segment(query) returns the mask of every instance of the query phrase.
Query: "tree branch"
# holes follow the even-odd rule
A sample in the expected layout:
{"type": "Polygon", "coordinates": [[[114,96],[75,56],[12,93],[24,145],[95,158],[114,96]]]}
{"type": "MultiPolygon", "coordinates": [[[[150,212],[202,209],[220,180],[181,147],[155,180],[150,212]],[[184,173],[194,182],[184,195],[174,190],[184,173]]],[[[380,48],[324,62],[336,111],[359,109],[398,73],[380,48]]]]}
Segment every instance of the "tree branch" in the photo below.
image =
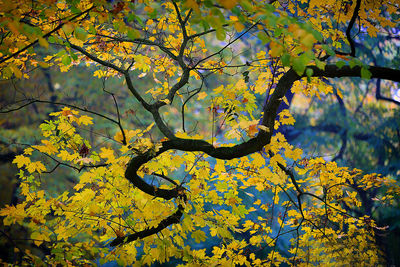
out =
{"type": "Polygon", "coordinates": [[[150,228],[146,228],[146,229],[126,236],[118,237],[111,242],[110,246],[114,247],[119,245],[124,244],[140,239],[150,236],[159,232],[171,225],[174,224],[178,223],[183,215],[183,210],[184,210],[183,206],[179,205],[177,211],[168,217],[161,221],[158,225],[158,226],[150,228]]]}
{"type": "Polygon", "coordinates": [[[126,71],[123,69],[111,63],[100,59],[92,54],[91,54],[81,47],[78,46],[71,43],[69,43],[70,47],[78,51],[86,56],[92,60],[102,65],[110,68],[122,74],[125,74],[126,71]]]}
{"type": "MultiPolygon", "coordinates": [[[[52,30],[46,34],[42,36],[42,38],[46,38],[48,37],[55,32],[61,29],[63,25],[81,16],[82,15],[87,13],[95,7],[94,4],[93,6],[86,10],[74,16],[65,22],[61,23],[56,27],[52,30]]],[[[1,59],[0,60],[0,64],[1,64],[10,59],[17,56],[21,53],[25,51],[31,47],[35,45],[39,42],[39,39],[36,39],[36,40],[23,48],[6,57],[4,57],[1,59]]]]}
{"type": "Polygon", "coordinates": [[[358,16],[359,11],[361,4],[361,0],[357,0],[356,4],[352,17],[346,30],[346,37],[349,43],[351,51],[350,53],[338,52],[336,53],[343,55],[349,55],[353,57],[355,57],[355,45],[354,41],[351,36],[351,31],[356,20],[358,16]]]}
{"type": "Polygon", "coordinates": [[[386,97],[381,95],[381,79],[378,79],[376,83],[376,91],[375,98],[378,100],[382,100],[390,102],[400,106],[400,102],[394,99],[386,97]]]}
{"type": "Polygon", "coordinates": [[[155,46],[157,47],[164,52],[171,58],[174,60],[177,60],[177,56],[174,55],[171,51],[171,50],[162,45],[152,41],[145,39],[138,38],[133,40],[131,39],[121,38],[113,36],[109,36],[101,34],[96,34],[99,36],[111,39],[115,41],[122,42],[129,42],[138,44],[142,44],[146,45],[155,46]]]}

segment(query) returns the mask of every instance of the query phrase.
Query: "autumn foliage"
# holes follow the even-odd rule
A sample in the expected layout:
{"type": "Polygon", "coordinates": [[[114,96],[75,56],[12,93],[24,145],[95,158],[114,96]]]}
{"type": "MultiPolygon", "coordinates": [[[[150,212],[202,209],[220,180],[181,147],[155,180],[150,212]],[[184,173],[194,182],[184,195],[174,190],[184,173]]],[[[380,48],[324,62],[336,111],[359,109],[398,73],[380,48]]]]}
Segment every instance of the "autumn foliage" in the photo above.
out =
{"type": "Polygon", "coordinates": [[[29,80],[32,70],[39,68],[68,72],[75,68],[87,68],[93,75],[86,79],[121,80],[135,107],[120,111],[116,90],[103,88],[103,92],[109,96],[109,102],[99,104],[114,109],[114,114],[110,115],[68,102],[56,102],[41,98],[26,98],[2,109],[2,113],[9,113],[32,104],[55,104],[58,108],[40,126],[41,135],[35,143],[25,144],[22,153],[13,159],[18,168],[20,202],[0,209],[4,226],[22,225],[29,230],[30,239],[35,246],[48,248],[42,256],[16,246],[15,253],[21,256],[18,264],[82,266],[116,261],[120,265],[148,265],[173,261],[190,266],[271,266],[285,264],[296,266],[317,265],[373,265],[384,263],[382,250],[376,242],[376,232],[385,230],[386,225],[378,225],[371,214],[363,213],[362,192],[377,191],[376,207],[398,205],[399,186],[394,177],[345,166],[332,160],[333,156],[318,156],[303,150],[301,144],[288,142],[286,134],[296,122],[287,92],[309,99],[346,98],[346,88],[335,86],[336,81],[353,77],[400,82],[400,71],[395,68],[378,66],[357,54],[353,26],[362,29],[366,38],[374,38],[398,25],[398,3],[394,1],[305,1],[228,1],[224,0],[148,1],[63,1],[37,0],[33,1],[0,1],[0,74],[3,80],[29,80]],[[48,189],[49,180],[64,181],[56,174],[59,168],[69,169],[75,178],[73,186],[57,190],[48,189]],[[141,128],[130,121],[139,113],[150,118],[141,128]],[[111,131],[95,124],[99,119],[113,124],[111,131]],[[94,136],[87,132],[103,133],[94,136]]]}

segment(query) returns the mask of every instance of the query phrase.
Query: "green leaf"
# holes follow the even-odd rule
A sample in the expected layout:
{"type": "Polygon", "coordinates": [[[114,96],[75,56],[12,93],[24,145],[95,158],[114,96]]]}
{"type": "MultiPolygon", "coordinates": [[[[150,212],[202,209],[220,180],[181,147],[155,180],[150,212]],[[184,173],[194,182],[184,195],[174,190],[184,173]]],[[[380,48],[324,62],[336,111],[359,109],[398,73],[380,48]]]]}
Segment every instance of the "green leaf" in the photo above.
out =
{"type": "Polygon", "coordinates": [[[219,28],[217,29],[216,30],[216,36],[218,40],[223,41],[225,40],[226,36],[225,30],[223,28],[219,28]]]}
{"type": "Polygon", "coordinates": [[[328,54],[328,55],[333,56],[337,55],[336,54],[332,49],[330,46],[326,45],[322,45],[322,47],[328,54]]]}
{"type": "Polygon", "coordinates": [[[362,65],[361,61],[357,59],[353,58],[355,59],[350,60],[349,63],[350,68],[353,68],[354,66],[358,66],[362,65]]]}
{"type": "Polygon", "coordinates": [[[346,62],[344,61],[337,61],[336,64],[337,67],[340,68],[341,68],[346,65],[346,62]]]}
{"type": "Polygon", "coordinates": [[[258,38],[259,39],[260,39],[263,45],[264,45],[269,42],[269,39],[267,35],[263,32],[259,32],[257,36],[258,38]]]}
{"type": "Polygon", "coordinates": [[[61,50],[56,54],[59,58],[60,57],[66,54],[67,53],[66,50],[61,50]]]}
{"type": "Polygon", "coordinates": [[[269,16],[264,20],[268,21],[268,25],[272,28],[274,28],[275,27],[277,23],[277,19],[279,18],[275,17],[277,16],[271,15],[269,16]]]}
{"type": "Polygon", "coordinates": [[[132,40],[134,40],[140,37],[140,33],[136,30],[132,29],[129,29],[127,33],[128,37],[132,40]]]}
{"type": "Polygon", "coordinates": [[[10,78],[12,76],[13,72],[10,67],[7,67],[3,69],[3,73],[2,73],[4,78],[10,78]]]}
{"type": "Polygon", "coordinates": [[[283,32],[283,28],[279,28],[274,31],[274,35],[275,37],[279,37],[282,33],[283,32]]]}
{"type": "Polygon", "coordinates": [[[49,44],[45,38],[39,37],[38,39],[39,45],[47,49],[49,46],[49,44]]]}
{"type": "Polygon", "coordinates": [[[315,59],[315,63],[318,68],[322,70],[324,70],[326,65],[326,63],[321,61],[317,59],[315,59]]]}
{"type": "Polygon", "coordinates": [[[57,39],[53,36],[50,36],[48,39],[49,42],[52,43],[57,43],[57,39]]]}
{"type": "Polygon", "coordinates": [[[76,54],[72,51],[69,52],[71,53],[69,53],[71,57],[74,61],[77,60],[78,60],[78,58],[76,54]]]}
{"type": "Polygon", "coordinates": [[[213,2],[210,0],[206,0],[202,3],[206,6],[205,7],[209,8],[213,7],[213,2]]]}
{"type": "Polygon", "coordinates": [[[84,29],[80,27],[76,27],[75,30],[75,37],[80,40],[82,41],[86,41],[87,37],[87,33],[84,29]]]}
{"type": "Polygon", "coordinates": [[[270,4],[266,4],[265,7],[266,10],[272,13],[273,12],[275,12],[276,8],[272,5],[270,4]]]}
{"type": "Polygon", "coordinates": [[[82,12],[80,9],[75,6],[72,6],[71,9],[72,12],[76,14],[78,14],[82,12]]]}
{"type": "Polygon", "coordinates": [[[66,66],[70,65],[71,63],[71,57],[68,55],[64,55],[62,59],[62,63],[66,66]]]}
{"type": "Polygon", "coordinates": [[[280,58],[283,65],[283,66],[287,67],[290,66],[290,61],[291,57],[288,53],[284,53],[281,57],[282,58],[280,58]]]}
{"type": "Polygon", "coordinates": [[[120,21],[114,21],[113,24],[114,28],[116,31],[120,31],[121,23],[120,21]]]}
{"type": "Polygon", "coordinates": [[[309,59],[306,54],[302,54],[301,56],[294,58],[293,59],[293,68],[299,76],[303,75],[304,72],[309,61],[309,59]]]}
{"type": "Polygon", "coordinates": [[[249,211],[247,210],[245,205],[240,205],[236,206],[233,206],[232,209],[232,213],[239,216],[243,218],[244,216],[245,215],[249,213],[249,211]]]}
{"type": "Polygon", "coordinates": [[[131,13],[126,17],[128,18],[126,18],[128,22],[132,22],[135,21],[135,17],[137,17],[132,13],[131,13]]]}
{"type": "Polygon", "coordinates": [[[322,42],[323,40],[323,35],[318,31],[313,30],[312,32],[314,36],[317,40],[318,42],[322,42]]]}
{"type": "Polygon", "coordinates": [[[308,76],[309,78],[312,77],[313,73],[313,69],[309,68],[307,68],[306,71],[307,78],[308,76]]]}
{"type": "Polygon", "coordinates": [[[242,2],[241,0],[241,6],[246,10],[251,12],[253,11],[253,7],[251,3],[247,0],[243,0],[242,2]]]}
{"type": "Polygon", "coordinates": [[[202,26],[204,31],[208,30],[210,27],[210,26],[205,20],[201,20],[201,26],[202,26]]]}
{"type": "Polygon", "coordinates": [[[89,28],[88,32],[91,34],[96,34],[96,30],[94,26],[92,25],[90,25],[89,28]]]}
{"type": "Polygon", "coordinates": [[[366,79],[371,79],[372,75],[372,74],[367,68],[363,67],[361,69],[361,78],[366,79]]]}
{"type": "Polygon", "coordinates": [[[35,29],[31,26],[27,24],[23,24],[23,27],[24,31],[30,35],[35,34],[35,29]]]}
{"type": "MultiPolygon", "coordinates": [[[[236,6],[230,11],[233,11],[231,12],[237,16],[240,16],[241,14],[241,10],[236,6]]],[[[209,1],[204,1],[207,2],[209,1]]]]}

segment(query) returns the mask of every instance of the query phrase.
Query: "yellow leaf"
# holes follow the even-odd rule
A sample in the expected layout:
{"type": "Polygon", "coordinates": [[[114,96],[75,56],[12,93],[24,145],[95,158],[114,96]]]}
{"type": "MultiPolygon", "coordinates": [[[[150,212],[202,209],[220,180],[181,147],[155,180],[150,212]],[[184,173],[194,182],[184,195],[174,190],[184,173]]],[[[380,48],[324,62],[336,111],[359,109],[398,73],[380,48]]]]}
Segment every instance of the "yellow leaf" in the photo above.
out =
{"type": "Polygon", "coordinates": [[[37,145],[32,147],[43,153],[46,153],[50,155],[54,154],[58,152],[57,148],[49,141],[47,140],[42,140],[41,142],[45,145],[37,145]]]}
{"type": "Polygon", "coordinates": [[[93,124],[92,120],[94,119],[90,117],[85,115],[81,115],[83,116],[80,116],[78,120],[78,124],[81,124],[86,125],[93,124]]]}
{"type": "Polygon", "coordinates": [[[204,92],[200,92],[197,96],[199,97],[196,99],[200,100],[204,99],[207,95],[208,94],[204,92]]]}
{"type": "Polygon", "coordinates": [[[270,132],[269,128],[263,125],[258,125],[258,127],[261,131],[262,130],[266,132],[270,132]]]}
{"type": "Polygon", "coordinates": [[[38,232],[32,232],[31,237],[31,238],[36,246],[40,246],[43,242],[44,240],[42,234],[38,232]]]}
{"type": "Polygon", "coordinates": [[[43,68],[48,68],[49,67],[49,63],[44,62],[40,61],[37,63],[43,68]]]}
{"type": "Polygon", "coordinates": [[[144,72],[140,74],[139,73],[138,78],[142,78],[146,76],[148,74],[144,72]]]}
{"type": "Polygon", "coordinates": [[[305,34],[305,35],[301,37],[300,42],[308,49],[312,48],[315,42],[317,41],[313,35],[314,34],[309,33],[305,34]]]}
{"type": "Polygon", "coordinates": [[[297,148],[293,150],[289,149],[286,149],[285,152],[285,157],[293,159],[295,161],[301,158],[301,156],[303,152],[301,149],[297,148]]]}
{"type": "Polygon", "coordinates": [[[168,99],[163,99],[159,101],[162,102],[163,102],[167,104],[168,105],[172,102],[168,99]]]}
{"type": "Polygon", "coordinates": [[[16,156],[14,160],[13,159],[12,163],[16,163],[18,168],[20,168],[24,166],[24,165],[28,165],[32,162],[31,161],[29,158],[22,155],[17,155],[19,156],[16,156]]]}
{"type": "Polygon", "coordinates": [[[24,154],[27,155],[31,155],[33,151],[33,149],[29,147],[29,148],[24,149],[24,154]]]}
{"type": "Polygon", "coordinates": [[[265,160],[263,156],[259,153],[255,153],[250,156],[253,158],[252,164],[253,163],[255,167],[260,168],[260,167],[265,165],[265,160]]]}
{"type": "Polygon", "coordinates": [[[257,246],[261,243],[262,239],[262,236],[260,235],[254,235],[256,236],[252,236],[249,241],[250,244],[256,246],[257,246]]]}
{"type": "Polygon", "coordinates": [[[107,162],[108,163],[112,162],[115,158],[114,155],[114,151],[111,149],[102,147],[100,152],[99,155],[101,158],[105,158],[108,159],[107,162]]]}
{"type": "Polygon", "coordinates": [[[225,166],[225,162],[222,160],[217,159],[216,162],[214,169],[215,171],[219,173],[226,172],[225,166]]]}
{"type": "Polygon", "coordinates": [[[36,171],[39,173],[43,173],[41,172],[46,171],[46,167],[39,161],[35,161],[37,162],[33,162],[28,165],[27,164],[27,168],[28,172],[32,173],[36,171]]]}
{"type": "Polygon", "coordinates": [[[149,132],[151,130],[155,123],[153,122],[143,131],[145,132],[149,132]]]}
{"type": "Polygon", "coordinates": [[[295,119],[293,117],[290,113],[288,109],[284,109],[286,110],[283,110],[279,113],[280,121],[281,124],[293,125],[295,123],[295,119]]]}
{"type": "Polygon", "coordinates": [[[67,6],[67,4],[63,3],[58,3],[56,4],[57,8],[62,10],[66,8],[67,6]]]}

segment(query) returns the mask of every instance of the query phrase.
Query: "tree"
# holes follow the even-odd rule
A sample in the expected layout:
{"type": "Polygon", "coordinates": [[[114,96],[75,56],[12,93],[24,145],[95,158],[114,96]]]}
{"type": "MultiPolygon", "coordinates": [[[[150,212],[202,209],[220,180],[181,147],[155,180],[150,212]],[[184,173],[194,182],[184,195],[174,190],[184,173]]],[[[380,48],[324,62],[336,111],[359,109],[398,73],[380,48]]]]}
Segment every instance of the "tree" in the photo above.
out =
{"type": "MultiPolygon", "coordinates": [[[[375,191],[376,206],[396,204],[400,190],[393,177],[342,166],[329,157],[315,157],[288,143],[287,139],[295,120],[288,108],[294,94],[322,98],[336,97],[339,104],[351,86],[337,87],[340,82],[354,83],[349,77],[399,82],[398,61],[384,67],[371,60],[376,47],[359,46],[378,36],[390,42],[397,40],[398,4],[393,1],[382,1],[379,5],[372,1],[224,1],[58,1],[40,0],[1,2],[1,76],[9,80],[28,79],[32,70],[38,67],[56,69],[66,72],[75,67],[86,67],[93,71],[94,78],[103,80],[103,90],[111,102],[99,103],[106,110],[114,108],[115,117],[92,109],[85,105],[23,95],[1,111],[6,114],[34,104],[48,104],[65,107],[50,114],[50,118],[40,125],[42,141],[29,145],[13,161],[19,169],[20,191],[25,200],[0,210],[4,225],[18,224],[26,226],[35,245],[45,247],[45,254],[41,256],[19,248],[13,237],[4,233],[26,263],[78,265],[116,261],[121,265],[162,263],[176,259],[183,263],[203,265],[278,265],[335,264],[340,265],[362,263],[374,265],[383,261],[374,233],[384,229],[368,213],[358,209],[367,193],[375,191]],[[61,180],[59,171],[63,167],[76,171],[77,180],[73,187],[61,191],[48,189],[48,179],[61,180]],[[136,103],[122,112],[116,96],[120,90],[128,91],[136,103]],[[149,116],[140,129],[130,121],[140,109],[149,116]],[[93,122],[101,119],[115,124],[112,135],[93,122]],[[105,81],[111,79],[123,81],[125,89],[105,87],[105,81]],[[207,241],[204,247],[199,248],[194,244],[207,241]],[[103,131],[103,135],[89,135],[103,131]]],[[[348,131],[338,124],[322,129],[342,134],[343,144],[335,160],[343,157],[348,131]]],[[[384,88],[379,87],[379,98],[398,104],[397,100],[382,95],[384,88]]]]}

